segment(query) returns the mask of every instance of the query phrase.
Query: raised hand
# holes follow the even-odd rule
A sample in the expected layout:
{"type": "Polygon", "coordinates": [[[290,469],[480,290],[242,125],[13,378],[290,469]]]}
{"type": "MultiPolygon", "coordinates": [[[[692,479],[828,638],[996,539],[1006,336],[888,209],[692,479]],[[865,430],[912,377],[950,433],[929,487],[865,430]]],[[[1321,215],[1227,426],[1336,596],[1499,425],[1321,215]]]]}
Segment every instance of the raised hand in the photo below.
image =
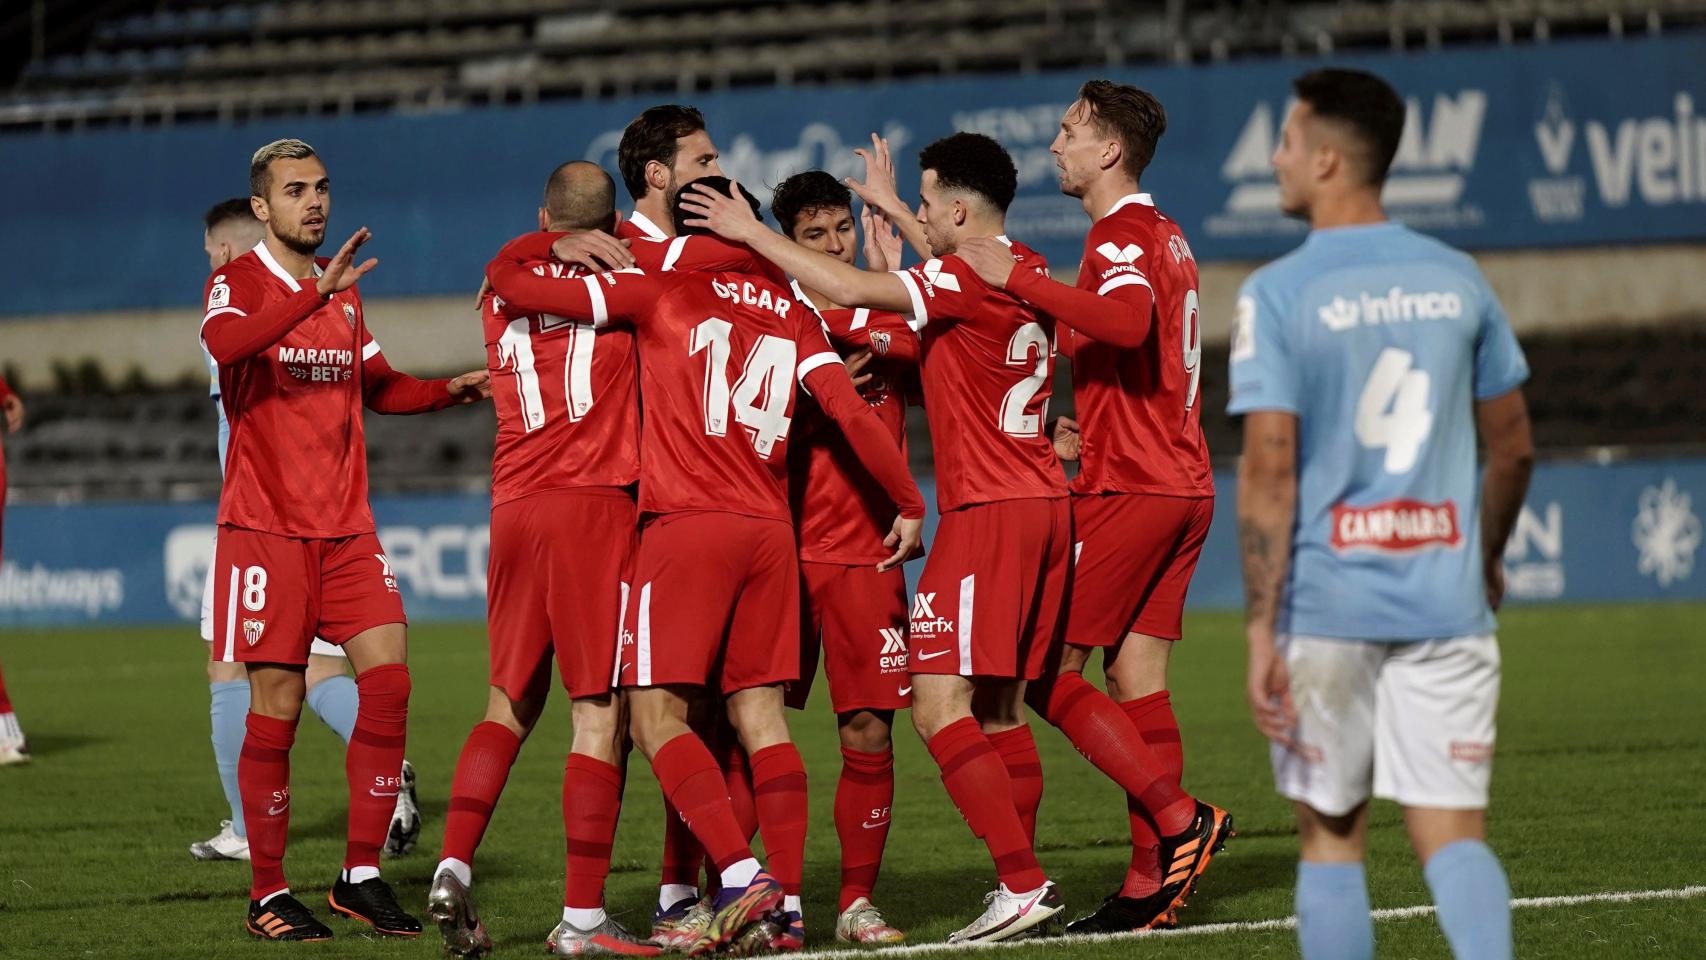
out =
{"type": "Polygon", "coordinates": [[[356,254],[361,246],[372,237],[367,227],[361,227],[349,238],[325,267],[316,284],[316,289],[323,298],[352,287],[369,271],[378,264],[377,258],[369,258],[358,266],[352,266],[356,254]]]}
{"type": "Polygon", "coordinates": [[[731,191],[739,194],[740,198],[728,196],[703,184],[689,184],[681,199],[682,207],[693,217],[684,221],[687,226],[705,228],[728,240],[739,243],[749,243],[769,230],[765,224],[754,216],[751,206],[745,198],[745,192],[738,183],[730,180],[731,191]]]}
{"type": "Polygon", "coordinates": [[[635,260],[628,247],[628,241],[618,239],[601,231],[593,230],[565,235],[552,244],[552,254],[560,261],[576,265],[594,273],[626,269],[635,265],[635,260]]]}
{"type": "Polygon", "coordinates": [[[884,272],[900,269],[903,249],[903,241],[893,224],[886,216],[866,203],[861,209],[860,217],[863,234],[866,269],[875,272],[884,272]]]}
{"type": "Polygon", "coordinates": [[[872,132],[872,148],[857,148],[854,153],[865,161],[866,173],[864,182],[848,177],[846,183],[865,203],[877,209],[891,220],[897,222],[912,218],[912,211],[899,197],[896,186],[894,167],[887,140],[872,132]]]}
{"type": "Polygon", "coordinates": [[[447,392],[460,404],[467,404],[490,398],[492,394],[489,370],[482,369],[461,375],[449,381],[447,385],[447,392]]]}
{"type": "Polygon", "coordinates": [[[997,289],[1004,289],[1016,262],[1010,249],[998,240],[990,237],[977,237],[961,241],[954,253],[972,268],[986,284],[997,289]]]}

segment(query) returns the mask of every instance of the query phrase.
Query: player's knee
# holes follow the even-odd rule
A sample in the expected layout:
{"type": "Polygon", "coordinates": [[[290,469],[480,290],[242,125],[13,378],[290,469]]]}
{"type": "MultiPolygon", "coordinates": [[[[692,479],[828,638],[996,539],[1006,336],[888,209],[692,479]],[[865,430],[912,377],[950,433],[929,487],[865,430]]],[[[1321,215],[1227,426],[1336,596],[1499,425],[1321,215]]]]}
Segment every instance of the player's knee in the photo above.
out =
{"type": "Polygon", "coordinates": [[[1173,641],[1135,633],[1126,636],[1117,653],[1104,665],[1107,690],[1111,698],[1122,702],[1141,698],[1167,689],[1167,670],[1173,641]]]}
{"type": "Polygon", "coordinates": [[[574,700],[571,707],[573,731],[571,752],[588,756],[613,764],[617,763],[624,750],[626,738],[620,697],[609,696],[602,698],[583,698],[574,700]]]}
{"type": "Polygon", "coordinates": [[[839,731],[841,745],[848,749],[866,753],[882,753],[891,749],[891,730],[893,719],[893,711],[877,711],[861,710],[841,715],[839,731]]]}

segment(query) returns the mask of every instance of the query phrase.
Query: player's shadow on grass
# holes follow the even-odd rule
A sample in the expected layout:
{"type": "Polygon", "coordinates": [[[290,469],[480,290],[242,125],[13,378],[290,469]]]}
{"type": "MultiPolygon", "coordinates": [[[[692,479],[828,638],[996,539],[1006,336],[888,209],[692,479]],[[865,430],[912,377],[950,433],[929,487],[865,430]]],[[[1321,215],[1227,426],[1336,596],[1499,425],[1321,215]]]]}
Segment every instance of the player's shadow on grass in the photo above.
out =
{"type": "Polygon", "coordinates": [[[31,732],[28,737],[28,744],[33,761],[48,764],[52,764],[55,758],[87,748],[111,742],[115,738],[91,736],[76,734],[57,734],[53,733],[41,734],[31,732]]]}

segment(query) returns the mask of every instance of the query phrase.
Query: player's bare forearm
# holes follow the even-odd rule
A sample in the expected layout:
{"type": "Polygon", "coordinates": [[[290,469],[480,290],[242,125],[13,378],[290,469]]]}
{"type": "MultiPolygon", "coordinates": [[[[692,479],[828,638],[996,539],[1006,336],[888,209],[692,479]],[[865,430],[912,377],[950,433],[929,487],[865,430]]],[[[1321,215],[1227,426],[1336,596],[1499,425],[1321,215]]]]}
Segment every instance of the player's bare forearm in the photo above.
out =
{"type": "Polygon", "coordinates": [[[1501,555],[1518,516],[1528,488],[1534,464],[1534,450],[1529,419],[1521,389],[1476,404],[1478,429],[1487,449],[1481,496],[1481,529],[1483,556],[1489,562],[1495,562],[1501,555]]]}
{"type": "Polygon", "coordinates": [[[1237,504],[1240,551],[1244,579],[1247,635],[1253,643],[1263,638],[1271,642],[1280,599],[1288,573],[1296,506],[1296,416],[1278,411],[1258,411],[1247,415],[1244,426],[1244,446],[1238,469],[1237,504]]]}
{"type": "Polygon", "coordinates": [[[823,253],[808,249],[766,227],[761,233],[755,232],[749,244],[755,252],[796,278],[803,285],[820,291],[833,302],[851,307],[863,307],[904,313],[911,310],[911,300],[902,281],[890,273],[880,273],[863,270],[823,253]]]}

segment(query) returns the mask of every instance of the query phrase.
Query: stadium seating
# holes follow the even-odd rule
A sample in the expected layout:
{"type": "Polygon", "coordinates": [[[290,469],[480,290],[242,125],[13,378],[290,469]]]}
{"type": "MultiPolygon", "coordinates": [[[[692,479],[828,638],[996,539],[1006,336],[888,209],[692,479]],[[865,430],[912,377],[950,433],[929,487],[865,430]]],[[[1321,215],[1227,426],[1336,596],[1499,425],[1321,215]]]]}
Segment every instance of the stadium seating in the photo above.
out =
{"type": "MultiPolygon", "coordinates": [[[[217,488],[216,420],[204,387],[153,392],[29,394],[30,429],[6,440],[12,495],[23,500],[114,498],[178,499],[211,496],[217,488]]],[[[1524,345],[1534,374],[1526,393],[1533,417],[1536,442],[1544,449],[1579,453],[1583,448],[1672,447],[1698,443],[1696,424],[1706,422],[1706,324],[1698,321],[1656,328],[1610,328],[1578,334],[1529,337],[1524,345]]],[[[482,405],[421,417],[367,416],[370,474],[375,491],[478,490],[487,485],[495,426],[490,408],[482,405]]],[[[1216,460],[1229,461],[1239,448],[1239,424],[1227,414],[1226,347],[1209,345],[1203,351],[1201,393],[1203,425],[1216,460]]],[[[930,473],[931,447],[921,411],[914,408],[909,441],[915,473],[930,473]]],[[[1054,411],[1070,410],[1070,387],[1058,382],[1054,411]]]]}
{"type": "Polygon", "coordinates": [[[779,0],[459,0],[286,0],[213,4],[210,0],[106,4],[153,9],[99,20],[87,36],[29,61],[0,100],[0,129],[236,118],[290,113],[458,107],[476,103],[716,89],[740,85],[836,82],[959,72],[1014,71],[1146,61],[1191,61],[1234,56],[1532,40],[1583,32],[1620,34],[1706,22],[1706,0],[1451,0],[1186,3],[1166,0],[844,0],[828,3],[790,3],[779,0]]]}

